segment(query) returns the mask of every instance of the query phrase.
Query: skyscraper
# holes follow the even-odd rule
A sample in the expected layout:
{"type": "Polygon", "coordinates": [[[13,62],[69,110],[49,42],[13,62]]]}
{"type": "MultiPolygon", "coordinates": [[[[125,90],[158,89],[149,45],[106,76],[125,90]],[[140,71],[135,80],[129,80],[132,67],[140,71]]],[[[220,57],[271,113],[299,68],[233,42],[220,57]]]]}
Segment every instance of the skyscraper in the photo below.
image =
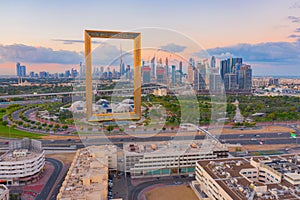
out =
{"type": "Polygon", "coordinates": [[[194,66],[194,62],[193,58],[190,58],[189,61],[188,68],[188,72],[187,76],[188,76],[187,78],[189,83],[192,84],[194,80],[194,71],[195,67],[194,66]]]}
{"type": "Polygon", "coordinates": [[[224,77],[224,86],[226,91],[235,90],[238,88],[236,82],[236,75],[232,73],[226,73],[224,77]]]}
{"type": "Polygon", "coordinates": [[[143,84],[144,83],[150,83],[151,81],[151,68],[148,66],[144,66],[142,69],[143,84]]]}
{"type": "Polygon", "coordinates": [[[157,65],[156,72],[157,82],[160,83],[165,83],[164,76],[165,78],[165,70],[160,64],[158,67],[157,65]]]}
{"type": "Polygon", "coordinates": [[[176,66],[174,65],[172,65],[172,85],[175,85],[175,70],[176,66]]]}
{"type": "Polygon", "coordinates": [[[222,79],[223,81],[224,79],[224,77],[226,73],[234,73],[234,67],[238,64],[242,64],[242,58],[230,58],[226,60],[222,60],[220,64],[221,67],[220,72],[222,79]]]}
{"type": "Polygon", "coordinates": [[[252,70],[250,65],[245,65],[241,66],[241,67],[239,71],[238,82],[239,89],[246,90],[250,90],[252,86],[252,70]]]}
{"type": "Polygon", "coordinates": [[[125,74],[126,72],[126,79],[131,79],[132,78],[131,75],[130,65],[127,65],[126,70],[125,74]]]}
{"type": "Polygon", "coordinates": [[[155,61],[155,55],[151,60],[151,69],[152,75],[151,73],[152,77],[153,78],[155,79],[156,75],[155,61]]]}
{"type": "Polygon", "coordinates": [[[205,64],[199,63],[198,62],[196,68],[195,66],[194,75],[194,89],[198,91],[201,90],[205,90],[206,88],[206,80],[205,82],[206,76],[206,68],[205,64]]]}
{"type": "Polygon", "coordinates": [[[85,75],[85,71],[86,71],[84,63],[83,65],[81,61],[80,63],[80,77],[84,77],[85,75]]]}
{"type": "Polygon", "coordinates": [[[216,68],[216,60],[215,56],[212,56],[211,60],[211,64],[210,67],[212,68],[216,68]]]}
{"type": "Polygon", "coordinates": [[[16,70],[17,76],[21,77],[25,77],[26,75],[26,66],[21,66],[19,62],[16,64],[16,70]]]}
{"type": "Polygon", "coordinates": [[[209,77],[209,90],[212,92],[221,91],[222,87],[222,80],[220,74],[214,73],[212,74],[210,74],[209,77]]]}
{"type": "Polygon", "coordinates": [[[180,72],[179,80],[180,85],[182,83],[183,69],[183,64],[181,60],[179,63],[179,74],[180,72]]]}
{"type": "Polygon", "coordinates": [[[120,69],[119,73],[120,71],[120,76],[124,75],[125,71],[125,64],[123,63],[122,54],[122,48],[120,45],[120,69]]]}
{"type": "Polygon", "coordinates": [[[168,81],[170,75],[169,74],[169,70],[168,59],[167,57],[165,61],[165,65],[166,71],[165,69],[166,73],[166,77],[168,81]]]}

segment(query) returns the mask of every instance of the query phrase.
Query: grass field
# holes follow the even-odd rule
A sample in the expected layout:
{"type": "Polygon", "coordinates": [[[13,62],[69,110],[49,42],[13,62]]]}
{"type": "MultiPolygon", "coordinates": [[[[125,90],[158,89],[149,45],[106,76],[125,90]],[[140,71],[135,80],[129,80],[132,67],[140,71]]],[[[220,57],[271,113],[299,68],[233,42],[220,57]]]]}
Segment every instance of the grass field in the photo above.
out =
{"type": "Polygon", "coordinates": [[[39,134],[27,132],[10,128],[2,125],[0,125],[0,137],[11,138],[23,138],[38,139],[42,136],[46,136],[43,134],[39,134]]]}

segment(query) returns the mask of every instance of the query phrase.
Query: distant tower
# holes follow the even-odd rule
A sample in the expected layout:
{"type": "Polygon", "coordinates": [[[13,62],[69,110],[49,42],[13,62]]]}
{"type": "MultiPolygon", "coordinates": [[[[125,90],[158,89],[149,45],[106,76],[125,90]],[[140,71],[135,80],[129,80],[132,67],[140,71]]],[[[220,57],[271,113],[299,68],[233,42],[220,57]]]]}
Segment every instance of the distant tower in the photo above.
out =
{"type": "Polygon", "coordinates": [[[20,76],[21,72],[21,67],[19,61],[16,65],[16,72],[17,76],[19,76],[20,78],[21,74],[20,76]]]}
{"type": "Polygon", "coordinates": [[[169,77],[169,69],[168,62],[168,58],[166,58],[165,64],[166,72],[166,76],[168,80],[169,77]]]}
{"type": "Polygon", "coordinates": [[[179,79],[180,85],[182,83],[183,69],[183,65],[182,61],[180,61],[179,66],[179,70],[180,76],[179,74],[179,79]]]}
{"type": "Polygon", "coordinates": [[[211,61],[211,68],[215,68],[216,66],[216,60],[215,56],[212,56],[211,61]]]}
{"type": "Polygon", "coordinates": [[[195,66],[193,58],[191,58],[189,59],[188,70],[188,74],[187,76],[189,84],[192,84],[194,80],[194,74],[195,66]]]}
{"type": "Polygon", "coordinates": [[[172,85],[175,85],[175,65],[172,65],[172,85]]]}
{"type": "Polygon", "coordinates": [[[26,77],[26,66],[21,66],[19,62],[16,64],[16,72],[18,77],[26,77]]]}
{"type": "Polygon", "coordinates": [[[122,74],[123,76],[122,65],[123,65],[122,58],[122,47],[120,44],[120,71],[119,71],[121,76],[122,74]]]}
{"type": "Polygon", "coordinates": [[[155,55],[151,60],[151,66],[152,78],[155,78],[156,77],[156,73],[155,62],[155,55]]]}

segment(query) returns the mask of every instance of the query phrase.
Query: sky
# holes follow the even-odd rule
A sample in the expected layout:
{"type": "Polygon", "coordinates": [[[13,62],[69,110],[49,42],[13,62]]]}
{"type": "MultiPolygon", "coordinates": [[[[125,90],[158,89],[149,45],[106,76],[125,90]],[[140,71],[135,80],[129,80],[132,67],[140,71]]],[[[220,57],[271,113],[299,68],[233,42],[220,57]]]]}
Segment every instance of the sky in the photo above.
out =
{"type": "MultiPolygon", "coordinates": [[[[147,1],[129,0],[101,1],[57,0],[46,1],[32,0],[22,0],[6,1],[2,0],[0,9],[0,74],[15,74],[15,66],[17,61],[27,66],[27,71],[39,71],[44,70],[52,72],[61,72],[68,68],[78,66],[80,62],[84,60],[83,55],[84,48],[83,39],[83,33],[85,29],[102,30],[141,31],[143,48],[161,48],[168,51],[186,56],[199,54],[199,51],[205,51],[210,55],[214,55],[221,59],[233,56],[243,57],[245,62],[252,65],[254,75],[300,75],[300,0],[199,0],[177,1],[166,0],[162,1],[155,0],[147,1]]],[[[101,41],[95,40],[93,44],[99,50],[98,58],[108,62],[107,58],[114,59],[119,53],[120,42],[101,41]]],[[[122,42],[124,51],[131,51],[130,43],[122,42]]],[[[150,55],[145,55],[144,59],[148,59],[150,55]]]]}

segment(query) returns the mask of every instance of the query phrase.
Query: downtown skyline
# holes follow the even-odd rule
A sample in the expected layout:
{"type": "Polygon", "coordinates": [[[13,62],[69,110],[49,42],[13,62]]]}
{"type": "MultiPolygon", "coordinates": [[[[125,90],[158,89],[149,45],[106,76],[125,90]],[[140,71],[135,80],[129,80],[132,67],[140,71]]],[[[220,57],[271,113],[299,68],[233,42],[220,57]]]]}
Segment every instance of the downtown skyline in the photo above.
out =
{"type": "MultiPolygon", "coordinates": [[[[195,1],[185,2],[159,1],[143,2],[133,1],[112,3],[108,2],[90,1],[86,3],[74,1],[54,1],[48,2],[28,1],[24,2],[20,1],[8,2],[4,3],[0,15],[3,19],[0,24],[3,29],[0,36],[0,71],[1,75],[10,74],[15,74],[15,62],[20,62],[36,70],[49,70],[53,72],[76,66],[84,60],[83,55],[84,48],[83,41],[83,29],[95,29],[128,31],[142,29],[141,27],[154,27],[176,31],[192,39],[200,45],[212,56],[214,55],[221,60],[230,57],[243,57],[245,61],[253,66],[254,75],[299,75],[300,55],[300,15],[298,15],[300,8],[300,0],[275,1],[268,0],[260,1],[245,1],[229,0],[227,1],[195,1]]],[[[171,42],[162,40],[167,36],[156,35],[152,38],[147,38],[143,45],[150,46],[162,47],[176,53],[180,54],[187,48],[186,43],[175,39],[171,42]]],[[[105,53],[113,59],[119,55],[119,43],[101,43],[95,40],[94,45],[101,45],[100,49],[105,48],[105,53]]]]}

